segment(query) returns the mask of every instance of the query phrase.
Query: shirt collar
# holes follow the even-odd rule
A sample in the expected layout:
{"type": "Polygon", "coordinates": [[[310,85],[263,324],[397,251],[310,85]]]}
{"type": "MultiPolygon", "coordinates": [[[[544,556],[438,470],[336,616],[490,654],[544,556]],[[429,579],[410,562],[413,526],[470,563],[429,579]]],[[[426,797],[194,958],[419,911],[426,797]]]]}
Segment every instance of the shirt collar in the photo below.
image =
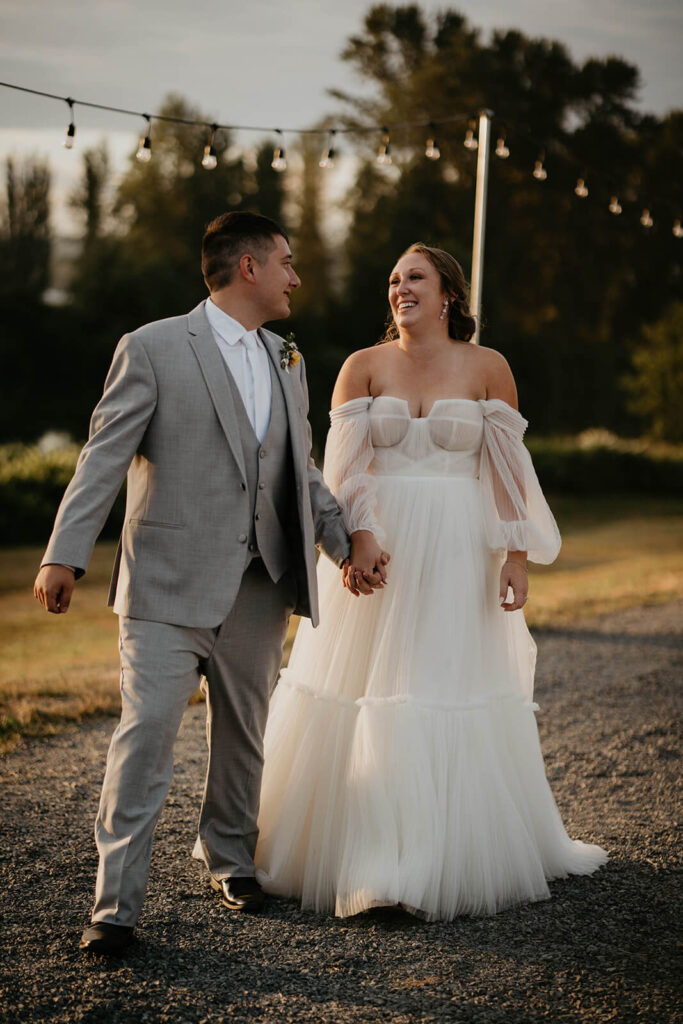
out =
{"type": "Polygon", "coordinates": [[[222,310],[208,298],[205,307],[206,315],[210,325],[223,341],[232,346],[248,335],[258,336],[256,331],[250,332],[240,323],[222,310]]]}

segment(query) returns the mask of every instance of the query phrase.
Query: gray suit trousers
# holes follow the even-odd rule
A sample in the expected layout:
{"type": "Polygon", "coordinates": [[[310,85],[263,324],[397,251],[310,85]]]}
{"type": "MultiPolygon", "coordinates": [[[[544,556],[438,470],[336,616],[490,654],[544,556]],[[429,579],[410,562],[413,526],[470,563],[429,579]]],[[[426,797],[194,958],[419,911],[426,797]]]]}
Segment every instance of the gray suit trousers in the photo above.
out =
{"type": "Polygon", "coordinates": [[[110,745],[95,833],[100,858],[93,919],[132,927],[140,914],[149,872],[152,836],[172,778],[174,741],[185,709],[202,676],[206,682],[209,757],[196,851],[216,878],[253,875],[263,757],[263,740],[270,695],[276,680],[289,621],[297,597],[294,576],[290,570],[275,585],[258,557],[245,570],[235,604],[218,628],[194,628],[120,616],[120,640],[122,715],[110,745]]]}

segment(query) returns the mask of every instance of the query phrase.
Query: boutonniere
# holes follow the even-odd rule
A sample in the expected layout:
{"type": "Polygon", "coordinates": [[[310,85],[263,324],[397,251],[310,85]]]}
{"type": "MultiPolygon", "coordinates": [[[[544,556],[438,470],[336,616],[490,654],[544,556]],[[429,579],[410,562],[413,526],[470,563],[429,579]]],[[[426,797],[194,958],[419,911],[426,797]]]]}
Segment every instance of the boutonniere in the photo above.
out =
{"type": "Polygon", "coordinates": [[[279,352],[280,361],[280,365],[282,369],[289,373],[289,368],[298,364],[301,358],[301,356],[294,339],[295,335],[292,331],[287,335],[279,352]]]}

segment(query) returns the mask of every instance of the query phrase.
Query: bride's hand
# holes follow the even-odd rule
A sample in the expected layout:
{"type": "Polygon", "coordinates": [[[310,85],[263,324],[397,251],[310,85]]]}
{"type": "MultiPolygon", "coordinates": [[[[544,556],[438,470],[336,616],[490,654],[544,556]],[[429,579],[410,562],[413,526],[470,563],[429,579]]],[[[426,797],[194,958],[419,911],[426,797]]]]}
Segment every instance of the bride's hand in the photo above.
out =
{"type": "Polygon", "coordinates": [[[374,589],[381,589],[386,583],[386,566],[390,560],[390,555],[383,551],[370,531],[360,530],[353,533],[351,539],[351,556],[345,563],[343,569],[343,584],[355,596],[362,594],[370,596],[374,589]]]}
{"type": "Polygon", "coordinates": [[[528,577],[526,568],[522,563],[515,561],[506,561],[501,570],[500,581],[500,603],[503,610],[508,611],[518,610],[523,607],[527,600],[528,594],[528,577]],[[508,587],[513,590],[513,602],[506,602],[508,587]]]}

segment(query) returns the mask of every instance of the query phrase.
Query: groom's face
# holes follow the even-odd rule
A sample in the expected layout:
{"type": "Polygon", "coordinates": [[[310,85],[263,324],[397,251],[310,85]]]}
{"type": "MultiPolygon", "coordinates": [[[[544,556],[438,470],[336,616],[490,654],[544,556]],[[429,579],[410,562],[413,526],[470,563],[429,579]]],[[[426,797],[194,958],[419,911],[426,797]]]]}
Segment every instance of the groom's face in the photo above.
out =
{"type": "Polygon", "coordinates": [[[270,252],[264,265],[256,265],[255,274],[258,291],[258,297],[263,309],[264,322],[288,317],[290,313],[290,298],[292,291],[300,286],[301,282],[292,265],[292,255],[287,241],[280,235],[273,235],[274,247],[270,252]]]}

